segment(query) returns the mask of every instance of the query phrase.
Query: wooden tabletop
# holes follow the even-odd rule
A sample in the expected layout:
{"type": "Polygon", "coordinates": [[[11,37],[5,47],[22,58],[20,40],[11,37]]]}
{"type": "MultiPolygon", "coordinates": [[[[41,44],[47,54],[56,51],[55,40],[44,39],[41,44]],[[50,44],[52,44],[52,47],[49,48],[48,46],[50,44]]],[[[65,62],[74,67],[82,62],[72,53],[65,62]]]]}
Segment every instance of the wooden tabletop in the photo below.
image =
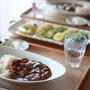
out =
{"type": "MultiPolygon", "coordinates": [[[[27,50],[29,51],[40,54],[41,55],[45,56],[54,60],[57,61],[65,66],[66,70],[66,72],[63,76],[51,81],[43,83],[32,84],[28,84],[14,83],[13,82],[5,81],[1,79],[0,78],[0,82],[1,82],[6,85],[11,87],[17,90],[37,90],[35,89],[40,90],[49,90],[47,89],[52,90],[78,90],[79,87],[82,82],[84,82],[84,77],[86,76],[86,72],[87,74],[90,67],[90,60],[89,62],[90,57],[88,57],[88,54],[86,50],[86,55],[84,56],[83,61],[80,67],[76,69],[71,68],[66,65],[65,62],[64,57],[65,59],[64,54],[63,45],[62,47],[57,45],[57,47],[55,44],[55,46],[51,44],[42,42],[38,42],[34,41],[34,40],[19,36],[15,35],[11,36],[13,37],[9,37],[15,39],[20,39],[25,40],[30,43],[30,48],[27,50]]],[[[84,90],[83,88],[82,90],[84,90]]],[[[87,90],[89,90],[88,88],[87,90]]]]}
{"type": "MultiPolygon", "coordinates": [[[[53,50],[57,52],[63,52],[63,46],[54,45],[38,41],[38,42],[34,40],[30,40],[26,38],[17,36],[13,36],[13,34],[11,37],[10,35],[12,34],[8,33],[7,35],[8,30],[7,32],[9,26],[8,23],[8,21],[13,19],[16,20],[21,19],[19,17],[21,13],[22,13],[27,9],[30,9],[27,7],[26,9],[25,5],[27,6],[29,2],[29,0],[25,1],[27,0],[23,0],[23,1],[24,1],[22,5],[21,5],[22,1],[22,0],[17,0],[16,0],[12,2],[12,0],[8,1],[7,4],[9,5],[5,5],[4,1],[5,2],[7,1],[3,0],[3,4],[2,2],[0,5],[2,8],[0,8],[2,12],[1,13],[2,18],[1,16],[0,27],[0,36],[1,34],[6,36],[10,36],[10,39],[11,38],[22,39],[28,41],[30,44],[31,42],[31,49],[32,47],[31,51],[33,51],[33,49],[36,53],[37,48],[34,47],[40,46],[38,47],[44,48],[44,50],[48,48],[49,50],[49,47],[52,53],[53,51],[52,57],[54,54],[53,50]],[[6,12],[5,8],[3,11],[3,6],[9,7],[8,6],[10,7],[8,8],[7,9],[8,12],[6,12]],[[18,9],[17,6],[17,2],[18,4],[18,9]],[[15,7],[13,7],[14,4],[15,7]],[[24,9],[23,7],[24,5],[24,9]],[[6,15],[7,13],[7,17],[6,15]],[[22,9],[21,7],[22,6],[22,9]]],[[[79,90],[90,90],[90,70],[89,70],[80,87],[79,90]]],[[[88,45],[86,50],[85,57],[88,57],[88,62],[90,65],[90,45],[88,45]]],[[[60,19],[58,20],[55,16],[54,18],[50,18],[50,19],[56,21],[54,22],[59,21],[60,21],[60,19]]],[[[85,29],[89,29],[90,30],[89,28],[86,27],[88,26],[82,27],[85,29]]],[[[64,19],[66,18],[62,18],[62,20],[64,19]]]]}
{"type": "MultiPolygon", "coordinates": [[[[37,48],[35,48],[36,47],[42,47],[47,48],[45,49],[51,48],[53,50],[54,49],[56,53],[58,50],[63,51],[63,46],[53,45],[49,43],[38,41],[26,38],[17,36],[13,36],[12,38],[16,39],[20,39],[28,41],[31,45],[31,46],[35,46],[35,47],[33,48],[37,50],[34,50],[38,53],[40,53],[36,51],[38,51],[37,48]]],[[[69,16],[64,16],[61,14],[60,16],[60,12],[58,16],[58,13],[56,16],[55,12],[53,15],[53,11],[49,10],[52,12],[48,14],[50,15],[47,15],[46,15],[44,19],[45,20],[42,19],[44,21],[50,21],[54,23],[55,22],[60,23],[58,24],[62,23],[62,25],[66,25],[67,24],[65,19],[69,16]],[[47,17],[49,16],[50,18],[47,17]]],[[[82,83],[82,84],[79,88],[79,90],[90,90],[90,84],[89,86],[90,80],[90,76],[89,78],[90,72],[89,70],[88,73],[83,82],[82,83]]],[[[38,19],[34,17],[33,18],[31,13],[33,12],[29,11],[32,9],[30,9],[22,15],[23,18],[34,19],[40,20],[40,19],[38,19]]],[[[86,51],[85,56],[87,56],[90,60],[90,52],[89,54],[90,49],[90,45],[88,45],[86,51]]],[[[90,30],[90,28],[87,26],[79,26],[76,28],[80,28],[90,30]]],[[[90,61],[88,60],[89,65],[90,63],[90,61]]],[[[32,52],[33,50],[33,49],[31,50],[32,52]]],[[[74,27],[76,26],[71,26],[74,27]]]]}
{"type": "MultiPolygon", "coordinates": [[[[63,61],[64,60],[63,54],[65,53],[63,52],[64,50],[63,50],[64,49],[63,46],[53,45],[49,43],[46,43],[46,42],[41,42],[39,41],[38,42],[32,39],[28,39],[29,38],[22,37],[17,35],[13,35],[13,36],[11,36],[12,39],[21,39],[21,40],[24,40],[30,43],[30,48],[28,49],[29,51],[34,52],[43,55],[50,58],[52,58],[61,62],[60,63],[62,63],[64,65],[66,64],[63,61]],[[61,61],[60,59],[62,59],[61,61]],[[59,55],[59,54],[61,54],[59,55]],[[63,59],[62,58],[63,57],[63,59]]],[[[58,90],[59,89],[61,90],[61,88],[58,86],[58,83],[60,83],[61,84],[61,86],[63,88],[63,90],[66,90],[67,89],[67,90],[72,90],[72,89],[74,90],[73,88],[75,87],[75,90],[90,90],[90,85],[89,84],[90,83],[90,70],[87,73],[86,77],[84,79],[79,88],[78,88],[78,86],[75,86],[77,82],[78,83],[79,80],[81,80],[79,79],[80,78],[79,76],[81,76],[82,77],[82,74],[81,74],[82,73],[82,68],[81,71],[80,71],[77,69],[78,70],[78,75],[79,75],[78,78],[75,70],[74,71],[72,70],[72,73],[70,72],[71,70],[67,68],[67,70],[69,70],[69,75],[71,74],[71,76],[69,76],[70,78],[76,78],[76,80],[73,82],[73,79],[72,79],[72,84],[70,84],[71,83],[71,81],[67,84],[67,86],[65,85],[65,87],[63,87],[62,83],[59,82],[53,81],[53,83],[56,87],[54,87],[54,89],[52,89],[52,90],[58,90]],[[74,76],[72,76],[72,73],[74,74],[74,76]],[[70,86],[70,89],[67,86],[70,86]],[[55,84],[54,82],[56,82],[57,84],[55,84]],[[73,84],[73,83],[75,83],[73,84]],[[76,76],[75,75],[76,75],[76,76]],[[77,79],[78,79],[78,80],[77,79]],[[77,89],[78,88],[78,89],[77,89]]],[[[87,66],[85,66],[87,62],[87,64],[90,64],[90,54],[89,51],[90,51],[90,45],[88,45],[86,50],[85,57],[84,57],[82,65],[81,65],[81,68],[83,67],[83,72],[85,68],[87,68],[87,66]]],[[[37,90],[41,90],[41,86],[42,86],[43,89],[42,90],[44,90],[49,88],[51,90],[51,87],[48,87],[47,83],[45,84],[45,87],[42,85],[41,86],[38,86],[38,89],[37,90]],[[47,88],[46,88],[47,87],[47,88]]],[[[63,79],[63,76],[61,80],[64,82],[63,84],[67,83],[64,81],[65,78],[63,79]]],[[[18,88],[21,89],[19,84],[19,87],[18,87],[14,85],[16,88],[18,90],[18,88]]],[[[31,86],[32,90],[37,89],[34,87],[31,86]]],[[[67,73],[65,77],[69,80],[69,78],[67,78],[67,73]]],[[[28,90],[28,88],[30,88],[29,86],[28,88],[25,88],[25,90],[28,90]]],[[[52,85],[50,85],[50,83],[48,83],[50,86],[52,86],[52,85]]],[[[65,67],[67,67],[66,65],[65,67]]],[[[87,71],[86,69],[85,71],[87,71]]],[[[24,88],[25,86],[23,87],[24,88]]],[[[58,80],[60,80],[58,79],[58,80]]],[[[83,76],[84,77],[84,76],[83,76]]],[[[52,83],[52,82],[51,83],[52,83]]],[[[12,84],[11,84],[12,85],[12,84]]],[[[23,89],[24,90],[24,89],[23,89]]]]}

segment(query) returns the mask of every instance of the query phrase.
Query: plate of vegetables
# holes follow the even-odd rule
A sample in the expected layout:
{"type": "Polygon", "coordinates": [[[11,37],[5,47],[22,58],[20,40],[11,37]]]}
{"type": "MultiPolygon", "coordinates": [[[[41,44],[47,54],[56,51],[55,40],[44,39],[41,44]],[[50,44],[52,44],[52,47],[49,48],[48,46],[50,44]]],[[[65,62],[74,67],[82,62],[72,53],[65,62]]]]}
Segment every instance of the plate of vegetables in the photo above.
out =
{"type": "Polygon", "coordinates": [[[66,35],[75,34],[77,33],[78,36],[80,34],[83,35],[88,39],[88,43],[90,43],[90,32],[86,30],[74,28],[62,25],[59,25],[46,22],[39,21],[33,20],[27,20],[23,19],[19,21],[12,25],[9,29],[9,31],[18,35],[34,39],[47,42],[55,44],[62,45],[64,44],[64,40],[66,35]]]}

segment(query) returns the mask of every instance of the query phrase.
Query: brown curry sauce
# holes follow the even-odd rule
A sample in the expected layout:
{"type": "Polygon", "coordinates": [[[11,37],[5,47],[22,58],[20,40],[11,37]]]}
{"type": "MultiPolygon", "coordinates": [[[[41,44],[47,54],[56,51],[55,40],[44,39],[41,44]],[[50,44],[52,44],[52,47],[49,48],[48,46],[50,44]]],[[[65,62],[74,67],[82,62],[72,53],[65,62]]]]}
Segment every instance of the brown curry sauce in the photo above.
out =
{"type": "Polygon", "coordinates": [[[52,74],[50,68],[46,65],[39,61],[32,60],[34,61],[28,60],[28,58],[24,58],[22,59],[16,59],[12,60],[9,67],[9,71],[10,73],[9,78],[18,80],[27,81],[35,81],[49,79],[47,78],[51,77],[52,74]]]}

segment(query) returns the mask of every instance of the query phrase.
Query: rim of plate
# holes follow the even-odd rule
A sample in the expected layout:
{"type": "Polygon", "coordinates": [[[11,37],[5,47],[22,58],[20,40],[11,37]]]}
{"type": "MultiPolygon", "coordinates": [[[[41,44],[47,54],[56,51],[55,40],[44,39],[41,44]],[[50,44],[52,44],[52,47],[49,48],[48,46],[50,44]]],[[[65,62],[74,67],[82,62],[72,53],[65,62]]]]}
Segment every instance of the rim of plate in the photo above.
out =
{"type": "MultiPolygon", "coordinates": [[[[0,76],[1,79],[12,82],[21,83],[40,83],[50,81],[58,78],[63,76],[66,72],[66,70],[65,66],[57,61],[55,61],[55,60],[44,56],[39,54],[27,51],[23,51],[24,52],[30,53],[34,55],[38,55],[36,56],[43,58],[41,57],[48,59],[49,61],[53,61],[53,62],[58,64],[63,68],[63,72],[61,76],[60,75],[54,78],[51,78],[52,76],[49,78],[45,80],[33,81],[23,81],[11,79],[7,77],[5,77],[1,75],[0,76]]],[[[0,46],[2,48],[12,49],[18,51],[22,51],[22,50],[15,49],[10,47],[2,46],[0,46]]],[[[52,70],[51,69],[51,71],[52,71],[52,70]]]]}

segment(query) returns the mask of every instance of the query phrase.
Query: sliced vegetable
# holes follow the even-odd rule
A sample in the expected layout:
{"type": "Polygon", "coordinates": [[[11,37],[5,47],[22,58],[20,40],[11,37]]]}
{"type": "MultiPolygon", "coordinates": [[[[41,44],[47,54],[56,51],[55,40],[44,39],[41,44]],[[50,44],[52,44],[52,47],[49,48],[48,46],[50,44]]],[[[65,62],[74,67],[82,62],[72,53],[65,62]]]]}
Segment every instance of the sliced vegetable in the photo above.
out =
{"type": "Polygon", "coordinates": [[[31,35],[35,34],[36,28],[37,30],[37,25],[33,24],[26,24],[28,23],[24,24],[18,27],[18,31],[23,34],[31,35]]]}
{"type": "Polygon", "coordinates": [[[55,34],[53,38],[53,39],[57,41],[62,42],[64,41],[64,34],[59,32],[55,34]]]}
{"type": "Polygon", "coordinates": [[[55,28],[56,32],[61,32],[62,33],[67,30],[67,27],[57,27],[55,28]]]}
{"type": "Polygon", "coordinates": [[[53,30],[49,30],[46,35],[46,37],[52,39],[50,38],[54,38],[53,37],[56,32],[54,29],[53,30]]]}

